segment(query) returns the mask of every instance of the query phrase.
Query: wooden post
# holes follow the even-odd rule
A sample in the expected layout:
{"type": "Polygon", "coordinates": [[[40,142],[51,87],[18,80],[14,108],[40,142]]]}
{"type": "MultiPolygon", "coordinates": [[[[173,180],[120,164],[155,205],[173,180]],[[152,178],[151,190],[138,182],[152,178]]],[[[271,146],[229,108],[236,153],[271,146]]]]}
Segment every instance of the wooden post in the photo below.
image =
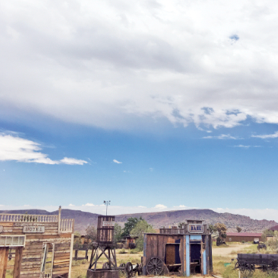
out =
{"type": "Polygon", "coordinates": [[[5,278],[6,274],[8,258],[9,248],[7,247],[1,247],[0,250],[0,278],[5,278]]]}
{"type": "Polygon", "coordinates": [[[61,206],[59,206],[58,222],[58,232],[60,235],[61,230],[60,232],[61,228],[61,206]]]}
{"type": "Polygon", "coordinates": [[[21,263],[22,257],[23,247],[18,247],[17,249],[16,247],[15,256],[14,271],[13,278],[20,278],[21,263]]]}
{"type": "Polygon", "coordinates": [[[73,248],[74,238],[74,234],[72,234],[71,237],[70,253],[70,257],[69,268],[69,273],[68,278],[71,278],[72,260],[73,258],[73,248]]]}

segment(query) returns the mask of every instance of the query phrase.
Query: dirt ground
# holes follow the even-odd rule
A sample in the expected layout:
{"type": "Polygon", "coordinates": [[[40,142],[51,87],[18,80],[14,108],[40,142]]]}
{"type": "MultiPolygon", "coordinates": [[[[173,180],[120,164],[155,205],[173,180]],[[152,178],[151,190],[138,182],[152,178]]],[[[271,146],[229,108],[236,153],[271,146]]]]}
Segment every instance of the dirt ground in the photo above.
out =
{"type": "Polygon", "coordinates": [[[233,244],[235,245],[230,245],[227,247],[216,247],[212,248],[212,252],[213,256],[219,256],[228,257],[228,256],[232,257],[236,257],[237,256],[230,253],[233,252],[235,253],[241,250],[250,246],[252,244],[233,244]]]}

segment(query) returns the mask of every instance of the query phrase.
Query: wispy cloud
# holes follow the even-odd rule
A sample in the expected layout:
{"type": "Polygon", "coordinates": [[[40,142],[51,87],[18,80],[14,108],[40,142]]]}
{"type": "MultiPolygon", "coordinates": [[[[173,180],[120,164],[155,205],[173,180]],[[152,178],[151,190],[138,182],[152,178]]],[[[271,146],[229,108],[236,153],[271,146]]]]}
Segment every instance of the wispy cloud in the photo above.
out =
{"type": "Polygon", "coordinates": [[[88,162],[84,160],[80,160],[73,158],[64,157],[63,159],[59,160],[53,160],[49,158],[47,154],[40,152],[41,150],[40,144],[33,141],[27,139],[21,138],[17,136],[4,133],[0,133],[0,161],[15,161],[20,162],[31,163],[52,164],[50,165],[59,164],[78,165],[82,165],[88,162]]]}
{"type": "Polygon", "coordinates": [[[236,145],[233,147],[240,148],[246,148],[244,149],[253,148],[258,148],[262,147],[258,145],[251,146],[253,145],[243,145],[239,144],[241,145],[236,145]]]}
{"type": "Polygon", "coordinates": [[[121,164],[123,163],[115,159],[112,161],[117,164],[121,164]]]}
{"type": "Polygon", "coordinates": [[[252,135],[252,137],[256,138],[267,139],[278,138],[278,131],[277,131],[273,134],[259,135],[252,135]]]}
{"type": "Polygon", "coordinates": [[[231,134],[222,134],[218,136],[206,136],[202,138],[205,139],[218,139],[222,140],[227,139],[232,139],[234,140],[241,139],[236,137],[229,135],[231,134]]]}

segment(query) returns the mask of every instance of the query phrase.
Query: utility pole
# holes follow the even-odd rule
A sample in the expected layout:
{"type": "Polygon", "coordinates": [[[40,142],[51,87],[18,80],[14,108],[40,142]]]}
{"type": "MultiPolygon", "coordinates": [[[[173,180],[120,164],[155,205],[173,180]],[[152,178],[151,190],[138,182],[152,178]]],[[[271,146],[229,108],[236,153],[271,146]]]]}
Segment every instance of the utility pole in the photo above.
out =
{"type": "Polygon", "coordinates": [[[110,205],[111,201],[110,200],[108,201],[104,201],[104,203],[106,206],[106,217],[107,215],[108,205],[110,205]]]}

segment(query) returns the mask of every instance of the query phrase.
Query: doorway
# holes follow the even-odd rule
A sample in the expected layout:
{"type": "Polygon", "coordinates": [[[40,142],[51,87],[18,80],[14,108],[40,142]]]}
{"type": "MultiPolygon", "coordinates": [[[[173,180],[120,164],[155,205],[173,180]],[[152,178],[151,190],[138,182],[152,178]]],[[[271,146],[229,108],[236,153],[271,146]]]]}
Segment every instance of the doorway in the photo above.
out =
{"type": "Polygon", "coordinates": [[[21,263],[22,257],[23,247],[15,247],[11,248],[7,247],[0,247],[0,278],[4,278],[8,277],[19,278],[20,276],[21,263]]]}
{"type": "Polygon", "coordinates": [[[194,244],[190,244],[190,253],[191,265],[195,266],[194,267],[195,273],[201,273],[201,244],[200,244],[192,243],[194,244]]]}
{"type": "Polygon", "coordinates": [[[53,243],[44,243],[43,246],[42,253],[41,272],[41,277],[46,278],[48,278],[52,277],[53,266],[54,258],[54,254],[55,244],[53,243]]]}

